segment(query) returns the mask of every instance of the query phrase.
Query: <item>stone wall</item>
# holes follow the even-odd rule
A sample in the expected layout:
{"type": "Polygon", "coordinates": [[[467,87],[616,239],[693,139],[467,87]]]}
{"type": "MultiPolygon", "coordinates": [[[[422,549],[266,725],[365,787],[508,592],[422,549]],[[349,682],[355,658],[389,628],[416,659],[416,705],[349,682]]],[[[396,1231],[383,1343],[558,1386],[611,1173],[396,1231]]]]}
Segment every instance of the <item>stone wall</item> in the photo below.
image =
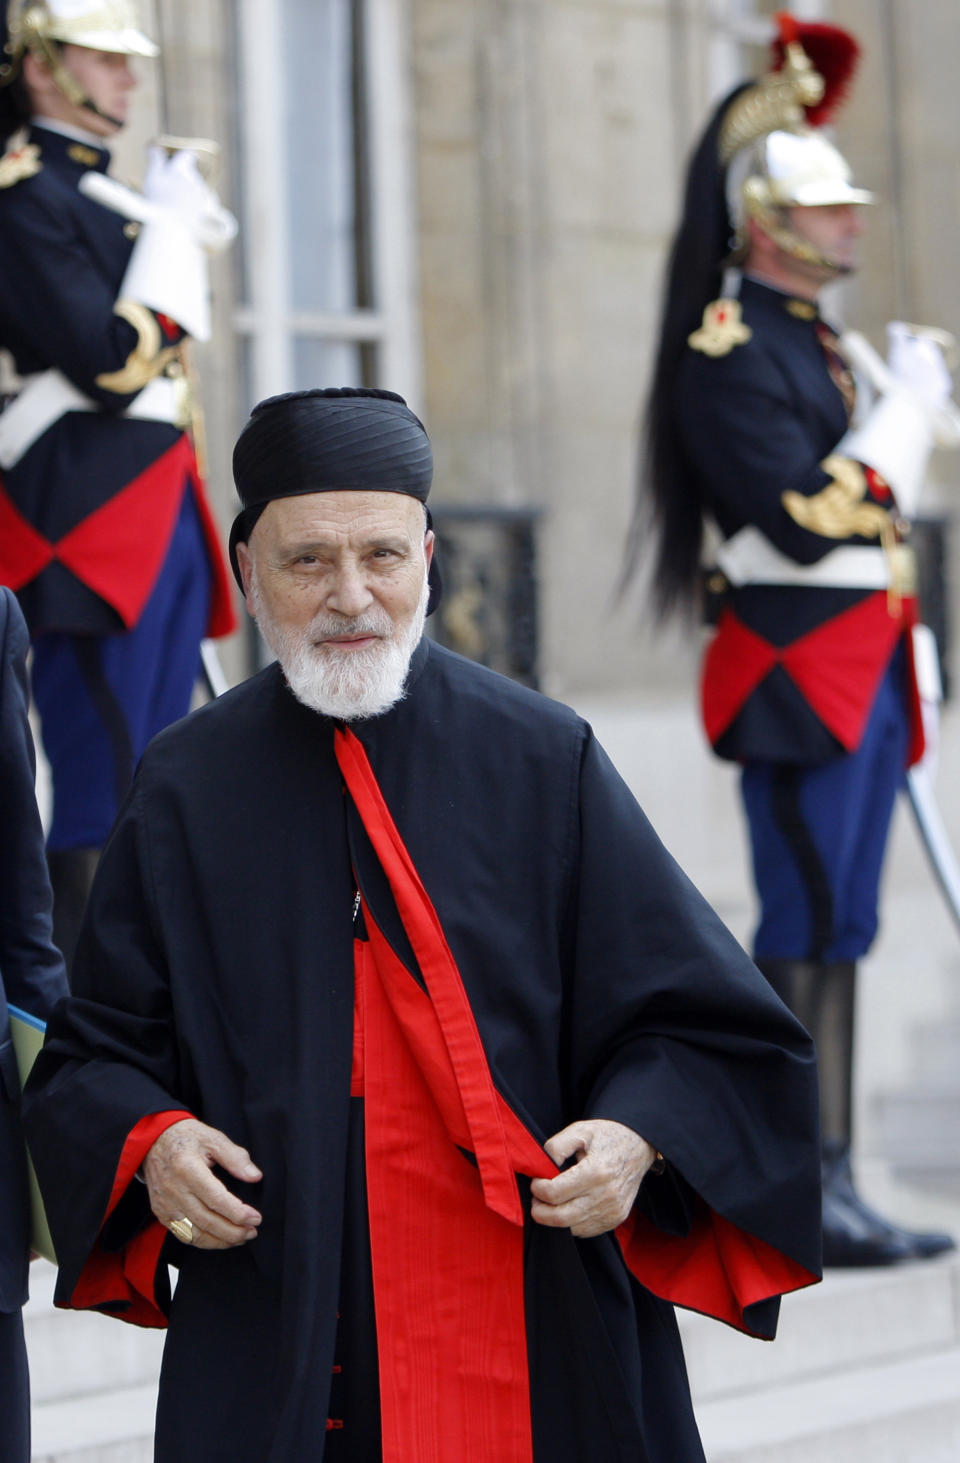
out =
{"type": "MultiPolygon", "coordinates": [[[[421,290],[427,414],[438,452],[438,496],[457,501],[536,504],[546,510],[541,534],[542,656],[546,686],[558,693],[690,685],[697,654],[697,636],[652,633],[639,604],[613,605],[611,595],[630,509],[638,417],[655,329],[661,268],[674,217],[684,157],[718,91],[735,79],[736,51],[706,3],[584,0],[411,0],[418,146],[421,290]]],[[[858,33],[864,48],[863,70],[837,133],[858,172],[882,197],[871,219],[864,272],[836,301],[839,311],[881,345],[884,321],[896,317],[960,327],[960,277],[952,258],[960,208],[955,155],[960,106],[951,64],[960,40],[960,9],[944,0],[909,7],[905,0],[838,0],[820,8],[858,33]]],[[[956,459],[941,454],[933,466],[941,498],[957,472],[956,459]]]]}
{"type": "MultiPolygon", "coordinates": [[[[423,407],[437,450],[437,501],[540,507],[541,662],[546,687],[561,695],[691,687],[699,637],[654,632],[644,619],[639,596],[615,605],[612,595],[631,507],[638,418],[656,326],[661,270],[676,211],[685,156],[717,94],[741,74],[743,52],[722,25],[723,8],[707,0],[407,0],[418,222],[416,232],[424,371],[423,407]]],[[[960,8],[951,0],[835,0],[796,10],[826,12],[860,36],[864,52],[862,71],[836,134],[859,176],[876,189],[862,273],[837,299],[837,309],[881,345],[885,320],[899,316],[960,331],[960,275],[953,258],[960,227],[956,145],[960,130],[960,94],[952,70],[960,39],[960,8]]],[[[235,203],[230,141],[237,124],[230,0],[158,1],[166,52],[166,105],[171,131],[215,137],[226,144],[221,186],[235,203]]],[[[196,351],[207,411],[212,490],[223,521],[233,513],[228,451],[242,416],[231,322],[238,266],[235,254],[215,264],[216,343],[196,351]]],[[[159,127],[159,67],[144,62],[143,124],[121,146],[121,172],[138,173],[143,139],[159,127]]],[[[935,462],[933,505],[950,501],[960,462],[942,453],[935,462]]]]}
{"type": "Polygon", "coordinates": [[[661,259],[674,214],[679,168],[689,133],[676,102],[688,95],[688,58],[680,57],[676,5],[525,0],[412,0],[420,214],[420,271],[427,415],[437,451],[437,496],[450,500],[535,505],[545,510],[540,539],[542,662],[548,689],[635,684],[645,660],[634,613],[611,602],[630,510],[637,413],[656,316],[661,259]]]}

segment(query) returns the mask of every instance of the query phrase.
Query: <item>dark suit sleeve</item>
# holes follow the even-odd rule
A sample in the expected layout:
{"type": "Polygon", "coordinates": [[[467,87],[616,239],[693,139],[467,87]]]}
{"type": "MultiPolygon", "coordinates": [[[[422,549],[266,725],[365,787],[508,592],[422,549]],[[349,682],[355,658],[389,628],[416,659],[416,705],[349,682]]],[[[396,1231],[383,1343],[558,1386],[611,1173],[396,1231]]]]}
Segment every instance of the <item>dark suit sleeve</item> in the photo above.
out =
{"type": "MultiPolygon", "coordinates": [[[[831,485],[832,476],[821,464],[839,443],[824,445],[811,428],[775,358],[751,344],[716,360],[689,350],[682,364],[676,397],[676,423],[684,457],[697,480],[707,485],[708,505],[725,525],[758,527],[778,550],[801,564],[814,563],[842,542],[876,542],[876,538],[849,530],[836,537],[802,526],[784,505],[784,493],[813,499],[831,485]]],[[[882,506],[889,496],[875,500],[882,506]]],[[[873,488],[867,483],[868,502],[873,488]]]]}
{"type": "Polygon", "coordinates": [[[51,942],[52,899],[46,863],[43,833],[35,795],[35,753],[29,724],[26,661],[28,638],[23,618],[13,594],[7,589],[0,590],[0,807],[3,811],[0,841],[0,970],[7,1001],[45,1020],[58,999],[67,992],[62,957],[51,942]]]}

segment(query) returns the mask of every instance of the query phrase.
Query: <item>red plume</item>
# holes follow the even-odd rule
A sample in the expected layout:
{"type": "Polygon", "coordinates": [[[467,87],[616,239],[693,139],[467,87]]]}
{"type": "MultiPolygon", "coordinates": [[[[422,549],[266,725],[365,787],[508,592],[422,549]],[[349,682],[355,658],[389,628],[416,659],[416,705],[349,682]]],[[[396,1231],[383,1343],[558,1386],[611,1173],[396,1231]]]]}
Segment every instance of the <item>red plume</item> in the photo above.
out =
{"type": "Polygon", "coordinates": [[[857,67],[860,55],[860,47],[852,35],[843,29],[828,24],[802,21],[786,12],[780,12],[775,17],[779,27],[779,34],[773,45],[774,70],[780,69],[784,61],[785,49],[788,44],[799,42],[816,70],[824,77],[825,91],[822,101],[806,110],[806,120],[812,126],[820,126],[830,121],[845,99],[857,67]]]}

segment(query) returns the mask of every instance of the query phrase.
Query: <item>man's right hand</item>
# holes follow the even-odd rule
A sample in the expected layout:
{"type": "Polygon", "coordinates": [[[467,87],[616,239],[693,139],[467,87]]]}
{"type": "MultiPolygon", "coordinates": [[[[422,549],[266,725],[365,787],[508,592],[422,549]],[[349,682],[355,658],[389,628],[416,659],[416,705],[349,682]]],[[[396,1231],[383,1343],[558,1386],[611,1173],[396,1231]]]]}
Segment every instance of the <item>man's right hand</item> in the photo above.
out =
{"type": "Polygon", "coordinates": [[[245,1149],[236,1145],[221,1132],[194,1119],[184,1119],[167,1128],[148,1151],[141,1168],[154,1215],[167,1228],[176,1220],[188,1219],[193,1227],[193,1244],[200,1249],[222,1249],[239,1246],[256,1237],[262,1215],[231,1193],[211,1171],[216,1164],[241,1181],[256,1182],[263,1177],[245,1149]]]}

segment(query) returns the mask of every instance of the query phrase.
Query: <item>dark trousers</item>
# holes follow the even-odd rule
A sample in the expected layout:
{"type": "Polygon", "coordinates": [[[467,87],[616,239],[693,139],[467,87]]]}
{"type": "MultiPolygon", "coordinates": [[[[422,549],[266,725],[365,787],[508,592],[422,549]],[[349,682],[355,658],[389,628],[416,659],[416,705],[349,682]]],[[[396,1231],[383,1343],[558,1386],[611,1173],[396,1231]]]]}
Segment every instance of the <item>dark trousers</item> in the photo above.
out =
{"type": "Polygon", "coordinates": [[[29,1463],[30,1451],[30,1406],[27,1362],[21,1310],[0,1314],[0,1457],[7,1463],[29,1463]]]}
{"type": "Polygon", "coordinates": [[[902,651],[897,652],[880,686],[861,744],[853,753],[813,768],[756,763],[744,767],[741,788],[750,833],[755,881],[762,913],[754,942],[754,958],[854,962],[866,953],[877,931],[880,877],[895,796],[904,774],[909,732],[902,651]]]}
{"type": "Polygon", "coordinates": [[[96,637],[53,633],[40,634],[34,645],[32,692],[41,719],[44,750],[50,764],[53,788],[53,818],[47,842],[49,849],[102,848],[147,742],[162,728],[186,714],[200,667],[199,649],[208,621],[211,593],[211,573],[196,504],[187,490],[164,565],[138,623],[128,632],[96,637]]]}

